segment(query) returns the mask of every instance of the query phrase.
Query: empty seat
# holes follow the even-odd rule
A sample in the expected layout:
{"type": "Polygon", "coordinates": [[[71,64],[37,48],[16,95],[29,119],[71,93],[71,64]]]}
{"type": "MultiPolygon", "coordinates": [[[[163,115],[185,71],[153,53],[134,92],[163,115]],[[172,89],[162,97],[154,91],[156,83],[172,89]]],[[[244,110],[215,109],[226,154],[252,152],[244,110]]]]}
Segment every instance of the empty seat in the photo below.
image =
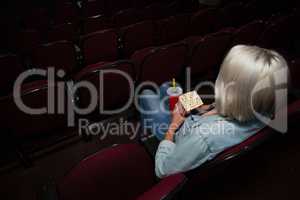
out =
{"type": "Polygon", "coordinates": [[[65,2],[65,3],[60,4],[56,6],[55,5],[54,14],[54,23],[57,24],[62,24],[70,22],[74,24],[76,24],[78,21],[78,11],[76,7],[73,3],[69,2],[65,2]]]}
{"type": "Polygon", "coordinates": [[[106,61],[113,61],[117,60],[118,56],[118,47],[117,40],[118,38],[116,33],[114,29],[111,29],[107,30],[96,32],[83,36],[81,40],[84,59],[85,65],[95,64],[96,63],[106,61]]]}
{"type": "Polygon", "coordinates": [[[127,10],[122,10],[117,13],[113,16],[113,22],[117,27],[121,27],[133,24],[138,22],[139,20],[139,18],[137,10],[133,9],[125,9],[127,10]]]}
{"type": "Polygon", "coordinates": [[[224,7],[221,11],[222,15],[222,20],[224,25],[228,26],[232,26],[237,27],[243,24],[245,24],[248,16],[245,15],[245,13],[244,6],[242,2],[232,2],[224,7]]]}
{"type": "Polygon", "coordinates": [[[192,74],[196,79],[201,78],[208,76],[211,78],[214,78],[210,76],[215,74],[213,73],[218,70],[221,63],[223,59],[230,44],[232,36],[232,32],[229,28],[229,30],[224,30],[216,33],[208,35],[199,41],[197,41],[192,50],[191,56],[189,61],[189,65],[192,74]]]}
{"type": "Polygon", "coordinates": [[[58,41],[62,40],[73,41],[75,37],[75,33],[76,33],[74,25],[71,23],[66,23],[64,24],[56,25],[50,28],[50,30],[48,30],[47,37],[47,41],[50,42],[58,41]]]}
{"type": "Polygon", "coordinates": [[[84,0],[82,3],[82,9],[83,17],[86,18],[91,16],[100,15],[98,14],[103,14],[105,6],[103,0],[84,0]]]}
{"type": "Polygon", "coordinates": [[[162,3],[157,3],[159,2],[155,3],[154,3],[148,6],[143,9],[140,10],[140,17],[144,20],[155,20],[160,19],[166,17],[167,17],[168,12],[165,11],[167,11],[167,7],[162,3]]]}
{"type": "Polygon", "coordinates": [[[18,76],[22,71],[22,67],[17,56],[12,54],[8,54],[4,55],[0,55],[0,64],[2,72],[1,74],[0,83],[0,95],[5,95],[9,94],[12,90],[13,89],[13,85],[15,81],[18,76]]]}
{"type": "MultiPolygon", "coordinates": [[[[122,108],[130,99],[130,95],[135,95],[131,93],[134,89],[132,84],[131,86],[130,83],[134,84],[136,78],[134,64],[128,61],[119,61],[112,63],[103,63],[98,65],[94,65],[86,67],[73,77],[76,82],[86,81],[93,85],[96,89],[98,94],[97,99],[97,107],[85,116],[93,118],[102,118],[110,114],[101,112],[103,109],[108,110],[113,110],[122,108]],[[125,77],[119,73],[126,73],[126,77],[125,77]],[[103,79],[101,82],[100,76],[102,75],[103,79]]],[[[80,88],[77,93],[79,98],[79,102],[78,106],[81,108],[86,108],[90,104],[91,100],[91,95],[86,88],[80,88]]],[[[118,112],[111,114],[117,114],[118,112]]]]}
{"type": "Polygon", "coordinates": [[[99,31],[111,28],[113,28],[113,25],[105,16],[101,15],[95,15],[97,16],[92,16],[85,19],[84,21],[83,30],[84,34],[88,34],[90,33],[99,31]]]}
{"type": "Polygon", "coordinates": [[[205,9],[199,11],[193,15],[192,15],[191,19],[190,30],[190,34],[193,35],[203,35],[216,31],[224,25],[220,24],[221,21],[219,11],[216,9],[205,9]]]}
{"type": "Polygon", "coordinates": [[[257,41],[264,30],[265,26],[265,23],[262,21],[256,21],[252,22],[243,26],[237,30],[236,31],[233,37],[232,46],[240,44],[245,44],[252,45],[256,44],[257,41]]]}
{"type": "Polygon", "coordinates": [[[266,27],[266,28],[260,37],[257,44],[262,47],[267,48],[271,48],[279,50],[282,53],[286,52],[290,49],[292,48],[292,38],[293,38],[291,33],[293,33],[293,15],[289,15],[291,16],[287,16],[279,18],[278,20],[271,24],[266,27]]]}
{"type": "Polygon", "coordinates": [[[180,15],[174,16],[164,19],[157,21],[156,27],[158,35],[157,36],[157,40],[159,44],[165,44],[175,42],[181,40],[187,36],[190,20],[190,15],[188,14],[182,14],[184,15],[180,15]]]}
{"type": "Polygon", "coordinates": [[[51,43],[45,44],[44,44],[37,48],[34,52],[32,57],[33,63],[33,67],[38,68],[46,69],[49,67],[53,67],[57,69],[63,69],[67,74],[71,73],[76,66],[76,55],[74,46],[71,42],[67,41],[59,41],[51,43]]]}
{"type": "Polygon", "coordinates": [[[130,57],[136,50],[142,49],[146,47],[153,46],[154,44],[154,26],[152,21],[145,21],[125,27],[121,30],[122,34],[123,48],[124,54],[126,57],[130,57]]]}
{"type": "MultiPolygon", "coordinates": [[[[37,81],[21,85],[21,92],[17,92],[18,96],[14,97],[11,95],[1,99],[0,102],[1,111],[6,118],[2,117],[3,123],[6,123],[7,128],[15,146],[14,147],[20,147],[24,153],[30,153],[38,151],[47,147],[50,145],[55,145],[64,138],[68,138],[70,135],[74,136],[74,132],[70,133],[68,132],[67,113],[67,109],[66,102],[60,102],[60,105],[64,106],[63,114],[58,114],[58,98],[55,94],[58,90],[57,85],[48,84],[47,81],[37,81]],[[54,93],[50,97],[48,101],[48,93],[51,87],[54,93]],[[24,105],[17,104],[14,102],[23,102],[24,105]],[[25,110],[24,104],[28,108],[25,110]],[[34,111],[28,110],[29,109],[34,109],[34,111]]],[[[73,100],[69,95],[70,102],[73,100]]],[[[61,88],[65,91],[65,88],[61,88]]]]}
{"type": "Polygon", "coordinates": [[[116,13],[121,10],[126,10],[124,9],[132,8],[131,3],[132,0],[108,0],[110,1],[106,1],[105,14],[108,16],[114,15],[116,13]]]}
{"type": "Polygon", "coordinates": [[[178,191],[185,181],[185,176],[181,174],[170,176],[157,182],[154,173],[154,166],[153,161],[143,147],[142,147],[137,144],[125,144],[109,148],[99,152],[83,160],[68,173],[59,183],[57,189],[58,187],[58,200],[70,200],[93,199],[98,196],[104,199],[118,200],[120,199],[129,200],[136,199],[143,200],[150,199],[155,200],[167,198],[175,198],[178,191]]]}
{"type": "Polygon", "coordinates": [[[139,82],[150,81],[157,83],[155,84],[160,84],[173,78],[179,77],[180,73],[183,72],[183,67],[185,64],[187,52],[187,46],[182,43],[177,43],[166,46],[154,48],[148,48],[138,51],[133,55],[131,59],[135,62],[139,76],[139,82]]]}

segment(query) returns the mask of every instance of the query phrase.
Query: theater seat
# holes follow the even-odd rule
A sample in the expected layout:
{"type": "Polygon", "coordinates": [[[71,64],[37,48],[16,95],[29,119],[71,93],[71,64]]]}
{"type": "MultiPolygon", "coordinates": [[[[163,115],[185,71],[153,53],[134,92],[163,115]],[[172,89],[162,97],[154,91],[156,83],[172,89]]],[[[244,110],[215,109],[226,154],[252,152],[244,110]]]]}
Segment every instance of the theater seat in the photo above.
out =
{"type": "Polygon", "coordinates": [[[154,48],[147,48],[136,52],[131,58],[135,63],[138,73],[138,77],[139,82],[151,81],[159,85],[166,81],[172,80],[172,78],[176,78],[183,72],[183,68],[185,64],[186,60],[187,52],[187,46],[182,43],[176,43],[160,47],[154,48]]]}
{"type": "MultiPolygon", "coordinates": [[[[119,114],[120,112],[110,114],[106,113],[100,112],[100,109],[111,110],[120,109],[124,107],[129,102],[129,107],[133,101],[129,101],[130,96],[133,89],[132,87],[135,83],[136,77],[135,73],[134,64],[131,62],[123,60],[124,61],[118,61],[111,63],[104,63],[96,65],[93,65],[86,67],[79,72],[72,78],[77,82],[86,81],[93,85],[97,92],[97,106],[89,113],[84,116],[93,119],[101,119],[114,114],[119,114]],[[103,82],[100,78],[101,74],[103,74],[103,82]],[[128,79],[130,79],[130,83],[128,79]]],[[[89,92],[86,88],[79,88],[76,92],[79,98],[78,107],[82,108],[86,108],[90,104],[91,100],[91,96],[89,92]]],[[[129,108],[126,106],[125,110],[129,108]]]]}
{"type": "Polygon", "coordinates": [[[211,33],[218,30],[220,28],[224,26],[220,24],[222,20],[220,18],[221,15],[220,14],[218,10],[219,9],[215,9],[209,8],[211,9],[207,9],[201,10],[193,14],[191,18],[190,31],[190,35],[197,35],[202,36],[206,34],[211,33]]]}
{"type": "Polygon", "coordinates": [[[141,200],[157,200],[174,198],[184,183],[185,181],[185,176],[181,174],[174,175],[163,179],[157,182],[154,173],[154,163],[143,147],[137,144],[125,144],[109,148],[99,152],[83,160],[68,173],[59,183],[57,188],[58,200],[69,200],[94,199],[98,197],[102,199],[119,200],[119,199],[128,200],[138,199],[141,200]]]}
{"type": "Polygon", "coordinates": [[[187,36],[190,23],[190,14],[184,14],[180,15],[173,16],[157,21],[156,24],[157,34],[158,32],[157,38],[158,44],[166,44],[176,42],[183,39],[187,36]]]}
{"type": "Polygon", "coordinates": [[[56,5],[55,4],[54,13],[54,23],[57,24],[62,24],[70,22],[77,25],[79,13],[75,5],[71,2],[61,2],[56,5]]]}
{"type": "Polygon", "coordinates": [[[83,30],[84,34],[87,34],[95,32],[100,31],[111,28],[115,27],[114,26],[107,17],[106,17],[102,15],[96,15],[84,19],[83,26],[83,30]]]}
{"type": "Polygon", "coordinates": [[[49,42],[53,42],[63,40],[72,41],[75,39],[76,33],[75,29],[75,25],[71,23],[66,23],[62,24],[56,25],[50,28],[47,33],[47,41],[49,42]]]}
{"type": "Polygon", "coordinates": [[[83,52],[84,60],[85,65],[95,64],[96,63],[106,61],[113,61],[117,60],[118,56],[118,47],[117,40],[118,38],[116,33],[114,29],[109,29],[101,31],[100,31],[89,34],[86,35],[81,38],[81,44],[83,52]]]}
{"type": "Polygon", "coordinates": [[[263,31],[265,27],[265,23],[263,21],[259,20],[260,21],[255,21],[247,24],[237,29],[233,36],[232,46],[234,46],[240,44],[252,45],[256,44],[256,43],[263,31]]]}
{"type": "Polygon", "coordinates": [[[291,134],[298,134],[299,130],[298,124],[300,117],[300,101],[298,100],[288,106],[288,132],[286,136],[278,135],[281,134],[269,127],[266,127],[254,135],[250,137],[243,142],[239,144],[225,150],[218,155],[213,159],[207,162],[203,165],[184,174],[188,177],[189,182],[185,185],[183,195],[187,194],[188,195],[194,191],[200,184],[204,183],[214,176],[220,172],[226,173],[226,167],[230,162],[236,160],[238,163],[237,159],[242,157],[254,150],[267,141],[276,136],[287,137],[291,134]]]}
{"type": "Polygon", "coordinates": [[[82,3],[82,8],[83,18],[86,18],[91,16],[100,15],[98,14],[103,14],[104,10],[105,2],[102,0],[84,0],[82,3]]]}
{"type": "Polygon", "coordinates": [[[229,46],[231,42],[232,36],[234,29],[226,29],[206,36],[200,40],[196,40],[192,50],[191,57],[190,57],[188,65],[191,69],[192,76],[193,78],[193,82],[199,79],[204,78],[210,78],[214,79],[214,75],[219,69],[221,63],[227,52],[229,46]]]}
{"type": "Polygon", "coordinates": [[[53,67],[56,69],[62,69],[68,74],[69,74],[75,69],[76,65],[76,57],[75,48],[73,44],[71,42],[62,40],[64,41],[59,41],[51,43],[41,45],[40,47],[36,48],[34,52],[32,57],[33,63],[33,67],[35,68],[39,68],[46,69],[49,67],[53,67]]]}
{"type": "Polygon", "coordinates": [[[123,52],[125,57],[129,57],[137,50],[139,50],[154,45],[154,25],[152,21],[144,21],[122,28],[121,30],[122,36],[121,34],[123,46],[123,52]]]}
{"type": "Polygon", "coordinates": [[[137,23],[139,20],[139,18],[137,10],[133,9],[125,9],[127,10],[122,10],[116,13],[112,18],[113,23],[118,27],[120,28],[124,26],[128,26],[128,25],[137,23]]]}
{"type": "MultiPolygon", "coordinates": [[[[67,118],[68,120],[67,105],[67,98],[61,99],[60,106],[65,106],[60,109],[62,114],[58,114],[58,100],[57,93],[58,89],[57,85],[48,85],[47,81],[41,80],[43,81],[36,81],[22,85],[21,89],[20,96],[13,98],[13,94],[0,99],[0,106],[2,114],[1,119],[3,124],[5,123],[7,130],[6,134],[9,134],[12,141],[6,141],[12,143],[14,148],[18,148],[22,149],[22,154],[27,155],[36,152],[57,144],[68,138],[72,137],[77,134],[68,127],[67,118]],[[26,110],[19,108],[15,102],[19,102],[20,100],[28,107],[35,109],[45,109],[39,111],[36,113],[29,112],[26,110]],[[48,91],[52,99],[48,99],[48,91]],[[50,94],[52,90],[55,94],[50,94]]],[[[62,88],[62,93],[67,91],[64,85],[62,88]]],[[[72,97],[65,94],[65,97],[70,97],[70,102],[73,101],[72,97]]]]}

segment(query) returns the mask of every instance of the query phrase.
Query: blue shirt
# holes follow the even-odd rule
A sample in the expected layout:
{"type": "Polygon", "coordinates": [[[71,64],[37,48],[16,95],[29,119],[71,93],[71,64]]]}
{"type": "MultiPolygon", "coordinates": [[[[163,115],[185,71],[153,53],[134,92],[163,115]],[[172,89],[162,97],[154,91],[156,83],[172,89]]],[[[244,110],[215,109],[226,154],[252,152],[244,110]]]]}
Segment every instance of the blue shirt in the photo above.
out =
{"type": "Polygon", "coordinates": [[[204,116],[192,115],[187,118],[180,129],[176,133],[174,137],[174,142],[167,140],[162,140],[156,152],[155,161],[155,172],[158,177],[162,177],[181,172],[185,172],[190,170],[196,168],[207,161],[213,159],[218,154],[225,150],[225,149],[240,143],[256,133],[265,126],[265,125],[257,120],[254,120],[246,123],[242,123],[232,120],[225,119],[224,117],[218,115],[204,116]]]}

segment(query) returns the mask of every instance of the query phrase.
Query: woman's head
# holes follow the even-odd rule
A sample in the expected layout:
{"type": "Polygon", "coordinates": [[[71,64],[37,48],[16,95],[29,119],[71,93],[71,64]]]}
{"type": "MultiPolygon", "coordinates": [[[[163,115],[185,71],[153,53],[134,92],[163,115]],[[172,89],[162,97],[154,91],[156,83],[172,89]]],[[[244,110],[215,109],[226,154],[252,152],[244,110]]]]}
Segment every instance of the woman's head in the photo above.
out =
{"type": "MultiPolygon", "coordinates": [[[[288,71],[288,67],[284,58],[276,52],[271,50],[260,48],[255,46],[237,45],[230,50],[223,62],[217,79],[215,88],[216,98],[216,108],[221,115],[243,122],[256,118],[253,110],[258,113],[270,115],[274,114],[275,94],[275,82],[284,81],[287,83],[288,71]]],[[[287,88],[287,84],[283,84],[285,88],[287,88]]]]}

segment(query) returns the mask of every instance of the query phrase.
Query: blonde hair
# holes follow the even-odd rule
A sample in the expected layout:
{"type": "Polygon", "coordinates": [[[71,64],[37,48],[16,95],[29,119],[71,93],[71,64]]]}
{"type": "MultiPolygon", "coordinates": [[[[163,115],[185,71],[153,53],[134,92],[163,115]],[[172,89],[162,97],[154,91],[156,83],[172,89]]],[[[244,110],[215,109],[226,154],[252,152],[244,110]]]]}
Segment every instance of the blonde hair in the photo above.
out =
{"type": "MultiPolygon", "coordinates": [[[[272,115],[274,114],[275,94],[275,72],[278,79],[278,72],[280,72],[280,78],[287,80],[288,74],[288,68],[287,63],[281,55],[274,51],[255,46],[237,45],[230,50],[223,62],[218,76],[216,82],[215,87],[216,109],[220,115],[243,122],[256,118],[253,109],[257,112],[263,114],[272,115]],[[259,88],[261,90],[255,90],[259,88]]],[[[287,89],[287,84],[285,86],[287,89]]]]}

